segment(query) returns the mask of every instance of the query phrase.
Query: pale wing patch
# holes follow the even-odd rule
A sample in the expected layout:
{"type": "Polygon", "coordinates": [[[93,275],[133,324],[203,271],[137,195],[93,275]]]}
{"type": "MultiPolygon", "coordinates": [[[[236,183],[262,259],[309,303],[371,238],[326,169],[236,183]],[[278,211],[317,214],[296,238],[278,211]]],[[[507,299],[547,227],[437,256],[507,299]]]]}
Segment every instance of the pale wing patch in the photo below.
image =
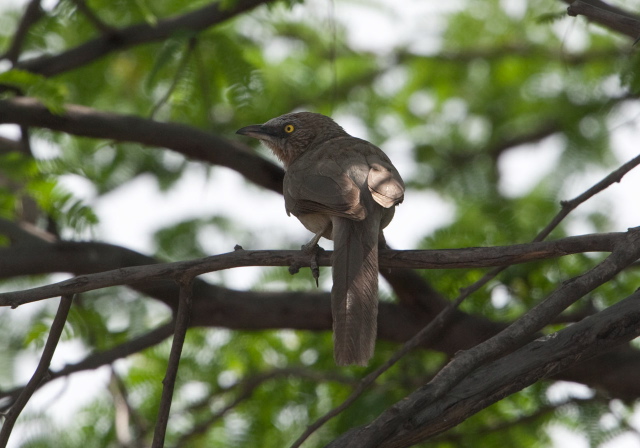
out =
{"type": "Polygon", "coordinates": [[[404,198],[404,184],[395,169],[389,170],[383,163],[375,162],[370,162],[370,169],[367,181],[369,190],[377,203],[386,208],[389,208],[402,202],[404,198]]]}

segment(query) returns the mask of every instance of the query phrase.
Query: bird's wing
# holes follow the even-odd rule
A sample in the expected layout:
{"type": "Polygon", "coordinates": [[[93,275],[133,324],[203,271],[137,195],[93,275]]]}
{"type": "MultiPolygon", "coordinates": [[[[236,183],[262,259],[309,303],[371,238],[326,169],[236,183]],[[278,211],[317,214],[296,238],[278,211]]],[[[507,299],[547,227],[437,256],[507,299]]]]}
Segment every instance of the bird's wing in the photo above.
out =
{"type": "Polygon", "coordinates": [[[375,201],[386,209],[402,202],[405,188],[401,177],[384,152],[373,144],[353,137],[345,137],[331,140],[320,146],[304,153],[290,165],[285,178],[285,204],[288,212],[296,215],[310,213],[318,213],[361,220],[367,215],[362,193],[368,190],[375,201]]]}
{"type": "Polygon", "coordinates": [[[403,202],[405,188],[404,183],[398,172],[383,152],[376,147],[374,153],[367,156],[367,162],[370,168],[367,178],[367,185],[375,201],[386,209],[403,202]]]}
{"type": "Polygon", "coordinates": [[[337,216],[358,220],[364,219],[366,212],[360,200],[360,188],[330,154],[325,153],[323,157],[312,157],[317,154],[308,154],[309,158],[306,153],[290,165],[285,176],[284,187],[285,204],[287,212],[295,215],[315,213],[337,216]]]}

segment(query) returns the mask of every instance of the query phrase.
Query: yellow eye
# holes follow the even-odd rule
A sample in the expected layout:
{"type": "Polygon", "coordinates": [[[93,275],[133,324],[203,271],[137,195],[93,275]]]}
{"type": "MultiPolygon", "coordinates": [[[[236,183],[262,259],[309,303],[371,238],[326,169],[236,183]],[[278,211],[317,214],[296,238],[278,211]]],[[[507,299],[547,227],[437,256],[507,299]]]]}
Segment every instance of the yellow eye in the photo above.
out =
{"type": "Polygon", "coordinates": [[[284,131],[287,133],[292,133],[294,130],[295,129],[293,125],[292,124],[288,124],[284,127],[284,131]]]}

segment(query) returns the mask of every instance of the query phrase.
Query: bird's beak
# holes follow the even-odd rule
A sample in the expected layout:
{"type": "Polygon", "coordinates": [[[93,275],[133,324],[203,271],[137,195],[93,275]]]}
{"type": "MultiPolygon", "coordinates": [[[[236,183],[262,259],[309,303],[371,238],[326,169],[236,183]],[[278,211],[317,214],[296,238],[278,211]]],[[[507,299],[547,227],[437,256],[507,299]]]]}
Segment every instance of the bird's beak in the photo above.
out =
{"type": "Polygon", "coordinates": [[[242,128],[236,131],[236,134],[244,135],[258,139],[263,140],[269,138],[270,134],[264,129],[262,125],[251,125],[242,128]]]}

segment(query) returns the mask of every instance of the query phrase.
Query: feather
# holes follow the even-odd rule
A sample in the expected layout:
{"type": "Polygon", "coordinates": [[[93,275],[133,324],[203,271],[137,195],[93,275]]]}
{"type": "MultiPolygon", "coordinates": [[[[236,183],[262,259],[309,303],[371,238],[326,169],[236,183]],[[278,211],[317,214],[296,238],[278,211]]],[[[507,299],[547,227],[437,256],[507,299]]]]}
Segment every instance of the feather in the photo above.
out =
{"type": "Polygon", "coordinates": [[[353,364],[365,366],[373,355],[377,333],[378,287],[378,235],[380,230],[381,210],[377,203],[372,211],[363,222],[339,217],[332,217],[334,246],[332,261],[333,285],[331,296],[333,320],[334,355],[336,363],[341,366],[353,364]]]}

